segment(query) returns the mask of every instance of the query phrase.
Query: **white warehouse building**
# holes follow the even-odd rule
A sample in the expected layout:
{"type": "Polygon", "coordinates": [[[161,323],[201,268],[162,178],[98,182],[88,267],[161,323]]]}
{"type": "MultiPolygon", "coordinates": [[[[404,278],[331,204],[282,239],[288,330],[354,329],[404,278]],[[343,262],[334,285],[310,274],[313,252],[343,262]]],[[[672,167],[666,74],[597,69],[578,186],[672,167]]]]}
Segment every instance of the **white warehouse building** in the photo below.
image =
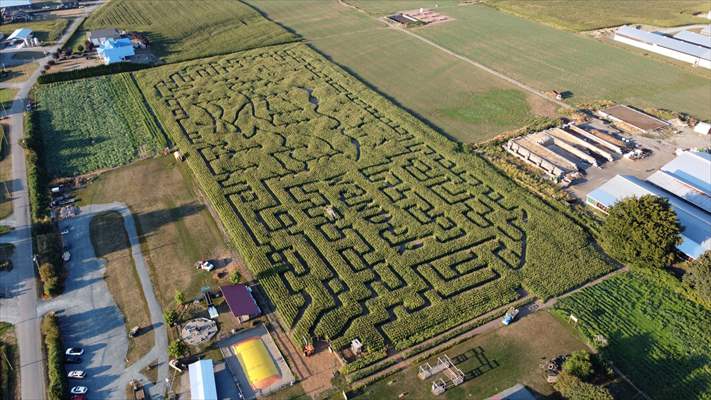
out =
{"type": "Polygon", "coordinates": [[[615,31],[614,40],[620,42],[649,51],[705,68],[711,69],[711,48],[706,47],[695,43],[691,43],[682,39],[669,37],[664,35],[645,31],[628,26],[622,26],[615,31]]]}

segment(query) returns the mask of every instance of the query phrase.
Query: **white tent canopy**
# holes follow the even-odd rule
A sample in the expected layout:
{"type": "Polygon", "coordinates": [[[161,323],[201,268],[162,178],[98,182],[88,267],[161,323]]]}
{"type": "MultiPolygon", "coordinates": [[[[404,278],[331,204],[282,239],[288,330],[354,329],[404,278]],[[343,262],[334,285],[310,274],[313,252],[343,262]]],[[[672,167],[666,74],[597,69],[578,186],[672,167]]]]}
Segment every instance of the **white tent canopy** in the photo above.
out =
{"type": "Polygon", "coordinates": [[[191,400],[217,400],[216,386],[214,376],[213,364],[211,359],[207,359],[198,361],[189,365],[189,373],[191,396],[191,400]]]}

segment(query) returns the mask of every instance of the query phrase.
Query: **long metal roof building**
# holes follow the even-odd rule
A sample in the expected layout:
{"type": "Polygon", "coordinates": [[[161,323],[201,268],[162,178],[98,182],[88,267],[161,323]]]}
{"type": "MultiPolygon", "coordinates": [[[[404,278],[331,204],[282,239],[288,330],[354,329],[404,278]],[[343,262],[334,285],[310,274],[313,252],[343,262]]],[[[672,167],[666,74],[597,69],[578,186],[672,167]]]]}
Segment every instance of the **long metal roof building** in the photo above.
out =
{"type": "Polygon", "coordinates": [[[190,383],[191,399],[196,400],[217,400],[217,395],[212,359],[203,359],[195,362],[189,365],[189,379],[190,383]]]}
{"type": "Polygon", "coordinates": [[[684,30],[674,35],[674,38],[693,44],[707,48],[711,48],[711,36],[702,35],[694,32],[684,30]]]}
{"type": "Polygon", "coordinates": [[[615,34],[642,42],[650,45],[662,47],[671,50],[686,54],[706,60],[711,62],[711,49],[659,34],[638,29],[628,26],[622,26],[616,30],[615,34]]]}
{"type": "Polygon", "coordinates": [[[634,197],[640,197],[644,195],[652,195],[667,198],[683,229],[681,236],[683,242],[676,248],[691,258],[697,258],[706,251],[711,250],[711,214],[700,209],[650,183],[631,176],[617,175],[588,194],[586,200],[587,204],[597,208],[604,212],[617,202],[625,198],[634,197]]]}
{"type": "Polygon", "coordinates": [[[647,180],[680,198],[683,199],[707,212],[711,213],[711,154],[707,153],[695,152],[688,151],[682,153],[673,160],[665,165],[651,176],[647,180]]]}

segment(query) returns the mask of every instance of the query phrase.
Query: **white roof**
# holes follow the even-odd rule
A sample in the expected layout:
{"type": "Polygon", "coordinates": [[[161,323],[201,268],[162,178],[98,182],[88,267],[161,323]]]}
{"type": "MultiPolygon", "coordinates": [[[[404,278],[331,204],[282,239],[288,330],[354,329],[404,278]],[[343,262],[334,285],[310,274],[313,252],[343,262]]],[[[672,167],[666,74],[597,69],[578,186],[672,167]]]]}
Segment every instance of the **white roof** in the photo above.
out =
{"type": "Polygon", "coordinates": [[[217,400],[217,396],[214,375],[213,364],[211,359],[207,359],[198,361],[189,365],[189,375],[191,395],[191,400],[217,400]]]}
{"type": "Polygon", "coordinates": [[[683,41],[659,34],[645,31],[628,26],[622,26],[616,30],[616,34],[650,44],[655,45],[707,60],[711,61],[711,49],[688,43],[683,41]]]}
{"type": "Polygon", "coordinates": [[[11,40],[17,39],[24,40],[28,38],[32,33],[32,30],[28,28],[20,28],[13,31],[13,32],[7,39],[8,41],[11,40]]]}
{"type": "Polygon", "coordinates": [[[666,198],[675,212],[682,227],[682,242],[677,248],[691,258],[697,258],[706,251],[711,250],[711,214],[693,206],[675,196],[670,194],[650,183],[631,176],[617,175],[588,194],[588,200],[593,200],[606,207],[610,207],[620,200],[630,197],[640,197],[644,195],[653,195],[666,198]]]}
{"type": "Polygon", "coordinates": [[[702,35],[694,32],[686,31],[682,31],[673,36],[674,38],[697,45],[702,46],[706,48],[711,48],[711,36],[702,35]]]}
{"type": "Polygon", "coordinates": [[[694,128],[694,131],[698,133],[705,134],[709,134],[711,131],[711,124],[704,122],[698,122],[694,128]]]}

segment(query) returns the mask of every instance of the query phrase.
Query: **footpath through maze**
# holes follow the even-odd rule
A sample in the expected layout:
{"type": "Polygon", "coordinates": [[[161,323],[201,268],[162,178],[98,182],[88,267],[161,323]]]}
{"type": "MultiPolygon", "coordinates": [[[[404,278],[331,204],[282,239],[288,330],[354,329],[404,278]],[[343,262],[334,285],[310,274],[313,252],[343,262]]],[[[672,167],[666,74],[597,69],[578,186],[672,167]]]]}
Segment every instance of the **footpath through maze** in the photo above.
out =
{"type": "Polygon", "coordinates": [[[501,175],[476,155],[457,153],[454,145],[303,45],[284,45],[137,72],[143,90],[167,130],[183,152],[238,248],[296,339],[310,334],[331,340],[338,349],[357,337],[373,352],[382,352],[387,347],[402,349],[521,297],[522,289],[545,298],[576,286],[611,269],[577,225],[501,175]]]}

